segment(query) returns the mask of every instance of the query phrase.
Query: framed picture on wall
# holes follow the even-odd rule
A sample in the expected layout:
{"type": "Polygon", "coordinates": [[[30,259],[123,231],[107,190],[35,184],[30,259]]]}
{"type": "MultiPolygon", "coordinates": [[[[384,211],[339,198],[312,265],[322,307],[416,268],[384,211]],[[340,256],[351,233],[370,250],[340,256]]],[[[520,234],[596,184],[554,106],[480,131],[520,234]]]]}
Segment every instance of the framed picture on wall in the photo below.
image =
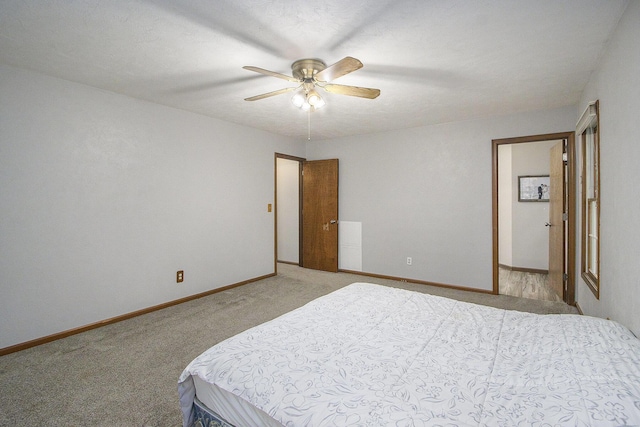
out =
{"type": "Polygon", "coordinates": [[[550,180],[549,175],[528,175],[526,176],[518,176],[518,202],[549,202],[549,188],[550,180]]]}

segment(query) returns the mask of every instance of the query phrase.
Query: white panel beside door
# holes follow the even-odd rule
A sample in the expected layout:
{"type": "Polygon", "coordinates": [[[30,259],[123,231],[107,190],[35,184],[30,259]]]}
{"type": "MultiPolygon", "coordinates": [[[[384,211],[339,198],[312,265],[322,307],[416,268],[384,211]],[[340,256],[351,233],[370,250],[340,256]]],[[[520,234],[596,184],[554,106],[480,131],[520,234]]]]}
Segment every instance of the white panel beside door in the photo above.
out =
{"type": "Polygon", "coordinates": [[[339,244],[339,269],[343,270],[358,271],[362,271],[362,222],[340,221],[338,234],[339,244]]]}

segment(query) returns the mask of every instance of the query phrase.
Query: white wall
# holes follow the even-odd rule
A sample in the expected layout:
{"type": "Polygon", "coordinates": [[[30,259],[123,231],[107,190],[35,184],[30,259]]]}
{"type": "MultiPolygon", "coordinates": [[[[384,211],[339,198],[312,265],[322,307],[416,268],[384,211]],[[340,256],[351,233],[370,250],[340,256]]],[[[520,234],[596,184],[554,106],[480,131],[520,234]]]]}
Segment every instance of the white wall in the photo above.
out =
{"type": "Polygon", "coordinates": [[[339,204],[341,221],[362,221],[362,269],[366,272],[488,290],[492,289],[492,174],[491,139],[570,131],[575,127],[575,107],[567,107],[558,109],[388,132],[307,143],[308,159],[340,158],[340,187],[339,204]],[[406,257],[414,258],[411,266],[406,265],[406,257]]]}
{"type": "Polygon", "coordinates": [[[283,158],[277,158],[277,216],[278,238],[278,260],[288,262],[299,263],[299,211],[300,207],[299,192],[299,162],[283,158]]]}
{"type": "Polygon", "coordinates": [[[56,333],[273,272],[274,217],[267,210],[267,203],[274,203],[274,151],[303,155],[304,147],[286,138],[9,67],[0,67],[0,243],[0,348],[56,333]],[[185,272],[185,283],[176,284],[175,273],[182,268],[185,272]]]}
{"type": "MultiPolygon", "coordinates": [[[[596,300],[585,283],[579,278],[577,293],[578,304],[586,314],[602,317],[609,317],[629,327],[636,335],[640,336],[640,217],[640,201],[637,184],[640,180],[640,146],[637,126],[640,113],[640,50],[638,43],[640,39],[640,1],[630,2],[614,34],[597,70],[592,76],[575,112],[576,122],[590,101],[600,99],[601,219],[601,256],[600,299],[596,300]]],[[[578,262],[577,271],[582,271],[578,262]]],[[[580,249],[579,235],[577,245],[580,249]]]]}

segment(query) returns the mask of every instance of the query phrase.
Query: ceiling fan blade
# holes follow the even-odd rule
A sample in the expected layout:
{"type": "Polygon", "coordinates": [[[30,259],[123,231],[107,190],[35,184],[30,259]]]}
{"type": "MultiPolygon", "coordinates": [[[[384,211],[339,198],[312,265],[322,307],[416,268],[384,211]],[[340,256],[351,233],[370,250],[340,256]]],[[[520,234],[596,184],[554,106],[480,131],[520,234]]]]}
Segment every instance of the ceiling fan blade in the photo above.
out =
{"type": "Polygon", "coordinates": [[[247,101],[254,101],[274,96],[292,91],[298,89],[298,87],[288,87],[290,88],[285,88],[271,92],[266,93],[247,98],[244,99],[247,101]]]}
{"type": "Polygon", "coordinates": [[[324,82],[328,82],[336,79],[347,74],[357,70],[363,67],[363,64],[359,60],[352,57],[345,57],[345,58],[317,73],[316,72],[315,79],[318,81],[324,82]]]}
{"type": "Polygon", "coordinates": [[[299,80],[293,77],[289,76],[279,73],[263,69],[258,67],[250,66],[245,66],[242,68],[247,70],[252,71],[266,75],[275,77],[283,79],[292,82],[299,82],[299,80]]]}
{"type": "Polygon", "coordinates": [[[322,86],[320,86],[328,92],[343,95],[354,96],[371,99],[377,98],[380,94],[380,90],[378,89],[350,86],[334,84],[329,84],[322,86]]]}

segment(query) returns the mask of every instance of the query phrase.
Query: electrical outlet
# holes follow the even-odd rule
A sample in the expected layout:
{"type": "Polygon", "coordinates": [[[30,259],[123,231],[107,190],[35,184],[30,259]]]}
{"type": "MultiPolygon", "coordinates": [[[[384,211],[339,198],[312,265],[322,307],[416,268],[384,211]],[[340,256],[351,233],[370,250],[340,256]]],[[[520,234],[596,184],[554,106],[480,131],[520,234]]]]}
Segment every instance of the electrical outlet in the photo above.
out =
{"type": "Polygon", "coordinates": [[[411,257],[407,257],[406,261],[407,265],[412,265],[412,259],[411,257]]]}
{"type": "Polygon", "coordinates": [[[177,283],[179,283],[183,282],[184,278],[184,271],[182,270],[178,271],[177,272],[176,279],[177,283]]]}

